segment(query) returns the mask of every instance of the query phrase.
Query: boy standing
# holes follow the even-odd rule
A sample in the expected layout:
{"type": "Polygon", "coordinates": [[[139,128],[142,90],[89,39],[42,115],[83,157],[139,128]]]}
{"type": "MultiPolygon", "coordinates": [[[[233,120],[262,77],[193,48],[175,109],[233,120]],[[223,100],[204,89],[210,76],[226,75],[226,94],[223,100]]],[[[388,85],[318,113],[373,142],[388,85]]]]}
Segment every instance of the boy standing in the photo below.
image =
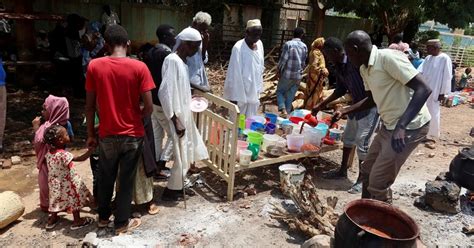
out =
{"type": "Polygon", "coordinates": [[[98,187],[99,220],[98,227],[107,227],[112,210],[110,204],[116,178],[119,185],[116,194],[116,206],[114,223],[117,234],[123,233],[140,225],[140,219],[134,219],[129,222],[131,208],[133,181],[135,176],[138,159],[142,155],[144,131],[142,119],[151,115],[153,107],[151,93],[155,86],[149,71],[145,64],[139,61],[127,58],[127,50],[130,43],[126,30],[118,25],[111,25],[106,29],[105,36],[106,45],[110,52],[110,56],[92,60],[88,67],[86,85],[87,96],[86,100],[88,137],[87,146],[92,147],[98,146],[94,130],[94,114],[97,109],[100,121],[99,134],[99,154],[100,152],[98,187]],[[140,97],[144,103],[144,108],[140,110],[140,97]]]}

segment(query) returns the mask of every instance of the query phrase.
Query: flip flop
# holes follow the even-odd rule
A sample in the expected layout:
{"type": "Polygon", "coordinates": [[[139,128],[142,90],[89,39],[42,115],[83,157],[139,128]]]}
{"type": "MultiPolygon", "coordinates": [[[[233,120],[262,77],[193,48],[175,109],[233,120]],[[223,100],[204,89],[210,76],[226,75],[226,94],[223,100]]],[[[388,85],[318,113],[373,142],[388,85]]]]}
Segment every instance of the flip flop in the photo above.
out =
{"type": "Polygon", "coordinates": [[[98,228],[102,228],[111,227],[111,224],[113,224],[111,220],[107,220],[107,222],[100,220],[97,221],[97,226],[98,228]]]}
{"type": "Polygon", "coordinates": [[[59,218],[57,218],[55,222],[51,224],[48,223],[45,227],[46,230],[51,230],[55,228],[59,222],[59,218]]]}
{"type": "Polygon", "coordinates": [[[159,207],[157,205],[153,204],[150,206],[149,206],[148,210],[148,214],[153,215],[155,215],[159,213],[160,211],[159,207]]]}
{"type": "Polygon", "coordinates": [[[85,219],[84,217],[84,222],[80,225],[76,226],[72,226],[71,225],[70,230],[77,230],[87,226],[93,223],[94,221],[94,219],[87,217],[85,219]]]}
{"type": "Polygon", "coordinates": [[[118,228],[117,227],[115,231],[116,235],[119,235],[127,233],[129,231],[133,230],[137,228],[141,225],[141,220],[137,218],[133,218],[135,219],[130,219],[128,225],[118,228]]]}

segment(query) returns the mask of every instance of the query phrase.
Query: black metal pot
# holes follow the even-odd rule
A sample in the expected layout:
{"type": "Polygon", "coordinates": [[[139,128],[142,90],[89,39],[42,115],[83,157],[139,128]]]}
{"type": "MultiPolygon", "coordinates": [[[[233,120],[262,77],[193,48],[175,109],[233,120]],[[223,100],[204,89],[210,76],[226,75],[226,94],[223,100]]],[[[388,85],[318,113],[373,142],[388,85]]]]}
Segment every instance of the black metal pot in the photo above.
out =
{"type": "Polygon", "coordinates": [[[451,162],[449,170],[449,175],[450,179],[460,186],[470,190],[474,192],[474,161],[471,153],[469,148],[463,148],[454,158],[451,162]]]}
{"type": "Polygon", "coordinates": [[[400,210],[386,203],[369,199],[361,199],[350,202],[345,206],[344,213],[339,219],[335,231],[335,240],[334,244],[336,248],[359,247],[416,247],[416,240],[419,235],[419,228],[412,218],[400,210]]]}

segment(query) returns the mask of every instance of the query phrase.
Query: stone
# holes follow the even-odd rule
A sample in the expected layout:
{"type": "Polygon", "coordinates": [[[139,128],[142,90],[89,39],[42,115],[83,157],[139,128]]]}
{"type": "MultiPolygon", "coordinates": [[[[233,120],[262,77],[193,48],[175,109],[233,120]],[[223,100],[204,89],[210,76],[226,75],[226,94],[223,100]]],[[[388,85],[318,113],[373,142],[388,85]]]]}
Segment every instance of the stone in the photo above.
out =
{"type": "Polygon", "coordinates": [[[327,235],[317,235],[307,240],[301,245],[301,248],[330,248],[331,246],[331,237],[327,235]]]}
{"type": "Polygon", "coordinates": [[[3,161],[2,164],[2,169],[9,169],[13,166],[12,165],[11,161],[7,159],[8,160],[3,161]]]}
{"type": "Polygon", "coordinates": [[[13,156],[12,155],[11,160],[12,165],[16,165],[21,164],[21,157],[19,156],[13,156]]]}
{"type": "Polygon", "coordinates": [[[431,158],[435,157],[435,153],[431,153],[427,156],[430,158],[431,158]]]}
{"type": "Polygon", "coordinates": [[[439,181],[428,181],[425,186],[426,186],[425,195],[425,203],[436,211],[447,213],[455,214],[461,212],[460,205],[460,192],[461,190],[459,186],[452,182],[437,180],[439,181]]]}
{"type": "Polygon", "coordinates": [[[97,237],[97,233],[93,232],[88,232],[90,233],[87,233],[83,240],[82,245],[82,247],[97,247],[99,242],[99,239],[97,237]]]}
{"type": "Polygon", "coordinates": [[[425,201],[425,197],[423,196],[421,196],[417,198],[414,202],[414,206],[419,208],[422,209],[427,209],[426,203],[425,201]]]}

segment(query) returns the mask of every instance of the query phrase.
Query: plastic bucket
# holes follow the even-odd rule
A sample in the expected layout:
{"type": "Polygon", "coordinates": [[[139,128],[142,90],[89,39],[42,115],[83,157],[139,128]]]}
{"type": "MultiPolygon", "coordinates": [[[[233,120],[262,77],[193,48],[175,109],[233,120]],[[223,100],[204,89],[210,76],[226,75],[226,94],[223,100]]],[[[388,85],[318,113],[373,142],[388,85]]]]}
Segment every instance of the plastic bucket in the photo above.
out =
{"type": "Polygon", "coordinates": [[[261,123],[257,122],[253,122],[250,127],[251,130],[253,131],[264,132],[265,130],[265,125],[261,123]]]}
{"type": "Polygon", "coordinates": [[[280,181],[281,189],[283,193],[283,194],[288,195],[288,188],[284,182],[284,181],[288,176],[289,178],[289,182],[293,185],[298,186],[299,184],[300,186],[303,181],[306,169],[303,166],[294,164],[284,164],[280,166],[279,167],[280,181]]]}
{"type": "Polygon", "coordinates": [[[327,132],[328,132],[329,126],[327,124],[323,123],[320,122],[315,128],[317,130],[326,136],[327,132]]]}
{"type": "Polygon", "coordinates": [[[266,113],[265,116],[267,118],[270,120],[270,123],[275,124],[277,123],[278,115],[273,113],[266,113]]]}
{"type": "Polygon", "coordinates": [[[306,127],[303,132],[304,136],[304,143],[307,144],[312,144],[318,146],[322,145],[321,144],[321,141],[323,137],[319,134],[321,133],[313,128],[306,127]]]}
{"type": "Polygon", "coordinates": [[[288,150],[294,152],[300,152],[301,146],[303,146],[304,142],[304,135],[294,134],[292,134],[287,136],[287,142],[288,150]]]}
{"type": "Polygon", "coordinates": [[[249,132],[247,138],[247,142],[250,143],[256,144],[260,146],[262,143],[263,139],[263,135],[260,133],[252,131],[253,132],[249,132]]]}
{"type": "Polygon", "coordinates": [[[329,137],[332,139],[334,139],[334,141],[338,142],[342,140],[342,135],[344,131],[337,129],[330,129],[330,132],[329,137]]]}
{"type": "Polygon", "coordinates": [[[264,136],[263,134],[263,139],[262,150],[265,151],[266,151],[269,146],[276,145],[279,140],[279,136],[277,135],[269,134],[265,134],[264,136]]]}
{"type": "Polygon", "coordinates": [[[248,142],[240,140],[238,140],[237,143],[237,158],[242,150],[246,150],[248,146],[248,142]]]}
{"type": "Polygon", "coordinates": [[[248,147],[248,150],[252,152],[251,160],[254,161],[258,159],[258,157],[260,150],[260,145],[255,144],[251,143],[250,143],[248,147]]]}
{"type": "Polygon", "coordinates": [[[311,114],[309,114],[304,117],[304,118],[307,124],[313,127],[315,127],[318,123],[317,119],[316,118],[316,117],[311,114]]]}
{"type": "Polygon", "coordinates": [[[296,124],[298,124],[303,121],[304,121],[304,118],[303,117],[299,117],[293,116],[292,118],[291,116],[289,120],[293,123],[296,124]]]}
{"type": "Polygon", "coordinates": [[[240,153],[239,157],[239,161],[240,165],[247,166],[249,165],[251,161],[252,153],[250,150],[242,150],[240,153]]]}
{"type": "Polygon", "coordinates": [[[250,118],[254,120],[254,122],[258,122],[264,125],[266,122],[266,118],[262,116],[253,116],[250,118]]]}
{"type": "Polygon", "coordinates": [[[245,127],[246,129],[250,129],[251,125],[254,121],[255,120],[251,118],[247,118],[245,122],[245,127]]]}
{"type": "Polygon", "coordinates": [[[271,123],[267,123],[266,127],[265,128],[265,132],[268,134],[274,134],[276,131],[276,125],[271,123]]]}

